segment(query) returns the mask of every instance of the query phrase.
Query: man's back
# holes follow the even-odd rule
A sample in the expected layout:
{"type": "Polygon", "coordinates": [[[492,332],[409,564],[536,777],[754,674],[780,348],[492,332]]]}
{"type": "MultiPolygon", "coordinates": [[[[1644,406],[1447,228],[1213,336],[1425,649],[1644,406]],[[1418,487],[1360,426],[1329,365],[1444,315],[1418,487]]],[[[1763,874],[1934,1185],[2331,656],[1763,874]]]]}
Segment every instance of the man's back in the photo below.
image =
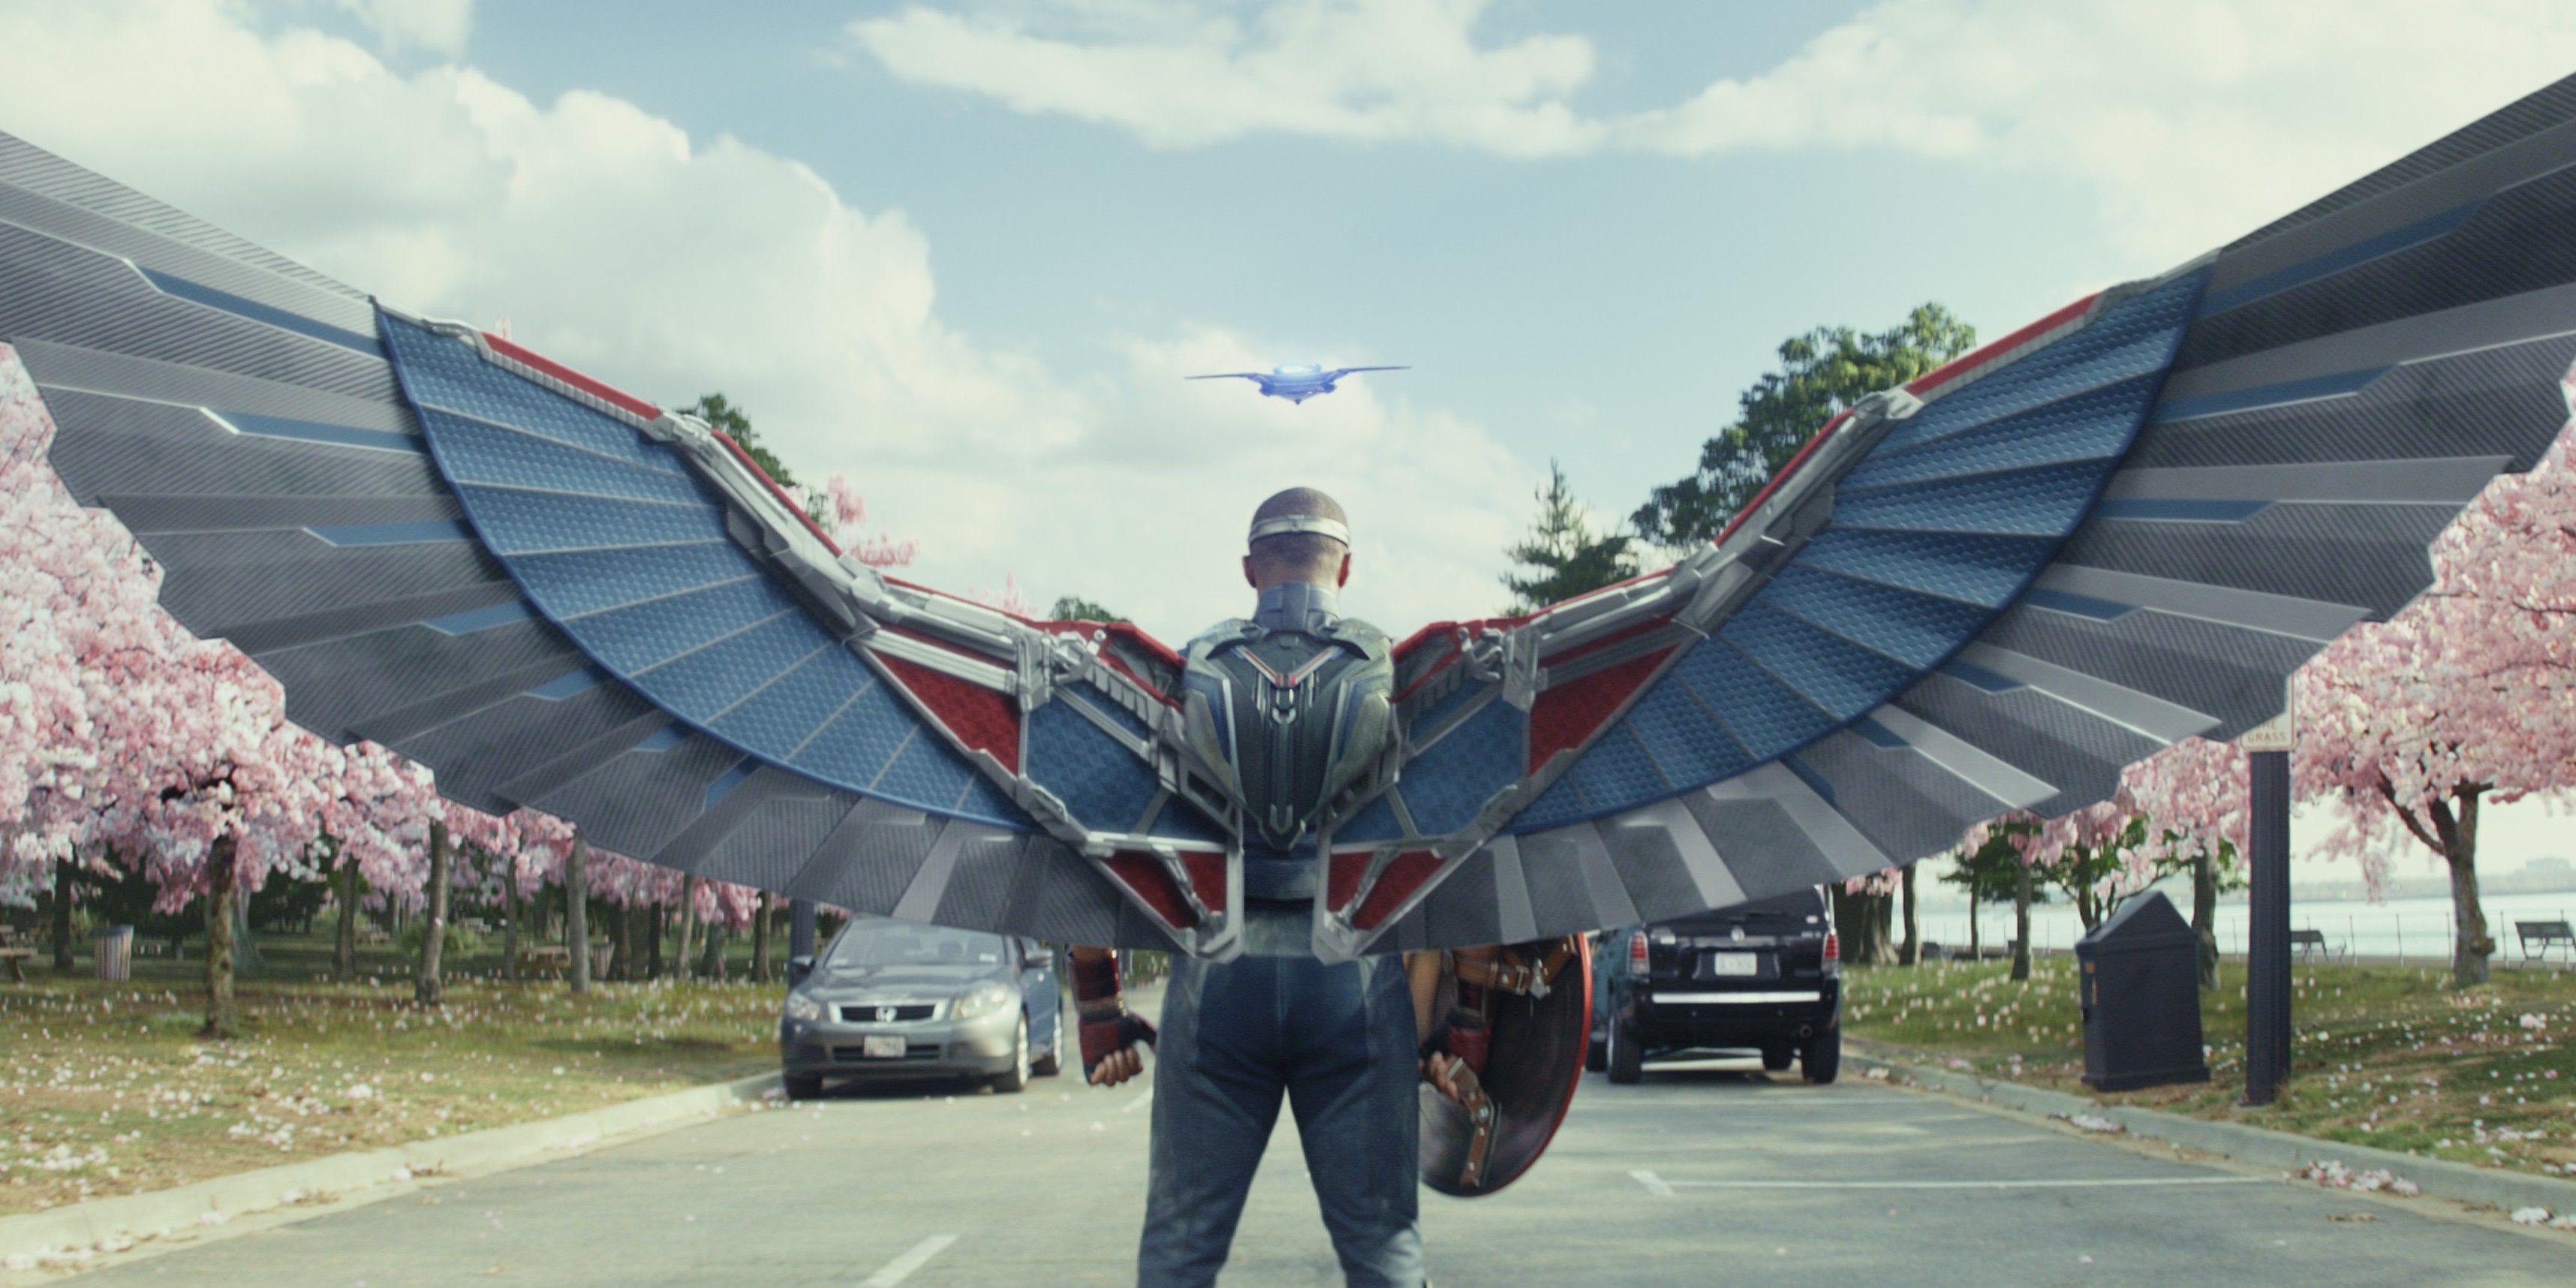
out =
{"type": "Polygon", "coordinates": [[[1286,582],[1263,589],[1254,617],[1224,622],[1192,641],[1185,655],[1185,717],[1189,735],[1203,757],[1234,774],[1236,795],[1245,805],[1243,824],[1248,857],[1279,858],[1312,846],[1311,830],[1323,808],[1366,779],[1393,739],[1391,641],[1368,624],[1337,616],[1331,590],[1308,582],[1286,582]]]}

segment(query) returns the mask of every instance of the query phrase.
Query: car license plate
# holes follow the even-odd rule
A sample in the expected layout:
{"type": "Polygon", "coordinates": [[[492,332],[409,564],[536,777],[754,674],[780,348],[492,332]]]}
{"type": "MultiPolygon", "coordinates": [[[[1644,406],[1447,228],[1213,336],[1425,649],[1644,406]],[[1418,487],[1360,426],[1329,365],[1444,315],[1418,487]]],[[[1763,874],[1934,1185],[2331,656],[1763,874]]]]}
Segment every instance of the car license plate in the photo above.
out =
{"type": "Polygon", "coordinates": [[[1705,953],[1706,972],[1713,977],[1752,977],[1758,974],[1758,954],[1751,952],[1720,951],[1705,953]]]}
{"type": "Polygon", "coordinates": [[[862,1055],[867,1058],[902,1058],[907,1052],[907,1039],[899,1035],[886,1036],[864,1036],[862,1055]]]}

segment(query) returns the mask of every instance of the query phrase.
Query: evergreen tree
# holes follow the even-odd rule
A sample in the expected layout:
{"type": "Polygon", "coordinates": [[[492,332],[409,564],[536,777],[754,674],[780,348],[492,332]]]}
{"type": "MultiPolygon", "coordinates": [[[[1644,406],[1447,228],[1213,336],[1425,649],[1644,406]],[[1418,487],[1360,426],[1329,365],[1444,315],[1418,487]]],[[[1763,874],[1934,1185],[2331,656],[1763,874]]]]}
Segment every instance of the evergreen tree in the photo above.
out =
{"type": "Polygon", "coordinates": [[[1632,535],[1597,532],[1584,508],[1571,492],[1564,470],[1552,459],[1550,483],[1533,494],[1540,504],[1539,514],[1526,537],[1507,551],[1509,558],[1529,571],[1505,574],[1500,582],[1515,595],[1509,613],[1531,612],[1637,575],[1632,535]]]}

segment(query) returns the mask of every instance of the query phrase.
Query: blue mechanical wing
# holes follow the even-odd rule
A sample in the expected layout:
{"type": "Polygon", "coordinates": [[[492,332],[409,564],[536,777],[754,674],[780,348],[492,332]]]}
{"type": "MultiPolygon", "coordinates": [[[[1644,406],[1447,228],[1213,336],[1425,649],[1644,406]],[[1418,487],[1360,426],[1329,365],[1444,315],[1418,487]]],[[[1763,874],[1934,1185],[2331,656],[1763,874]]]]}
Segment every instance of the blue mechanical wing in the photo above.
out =
{"type": "Polygon", "coordinates": [[[2112,796],[2121,768],[2189,735],[2226,739],[2280,712],[2285,677],[2351,624],[2394,614],[2429,582],[2428,544],[2494,474],[2531,467],[2569,419],[2561,385],[2576,351],[2576,141],[2576,78],[2570,78],[2171,273],[2089,297],[1834,420],[1717,542],[1667,571],[1511,621],[1430,627],[1397,651],[1404,759],[1394,782],[1334,823],[1316,938],[1323,954],[1523,940],[1662,918],[1879,870],[1947,850],[1969,824],[2017,808],[2053,816],[2112,796]]]}
{"type": "Polygon", "coordinates": [[[58,426],[51,460],[81,502],[112,509],[165,569],[162,604],[197,634],[231,640],[282,682],[292,719],[333,741],[373,740],[434,768],[445,795],[490,812],[530,806],[580,823],[598,844],[673,868],[876,913],[1066,941],[1221,950],[1230,930],[1226,833],[1163,787],[1176,657],[1129,627],[1030,622],[885,577],[845,557],[723,436],[473,328],[416,319],[6,135],[0,135],[0,337],[16,348],[58,426]]]}

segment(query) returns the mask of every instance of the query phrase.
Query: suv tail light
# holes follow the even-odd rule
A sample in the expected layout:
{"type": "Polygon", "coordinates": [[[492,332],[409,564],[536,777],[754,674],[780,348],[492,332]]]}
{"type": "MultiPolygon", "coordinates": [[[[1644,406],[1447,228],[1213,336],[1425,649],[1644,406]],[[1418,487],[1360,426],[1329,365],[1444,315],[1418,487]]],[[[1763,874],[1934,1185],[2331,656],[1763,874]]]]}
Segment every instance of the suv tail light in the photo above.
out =
{"type": "Polygon", "coordinates": [[[1838,931],[1828,930],[1824,938],[1822,953],[1823,964],[1829,970],[1837,968],[1839,961],[1839,940],[1838,931]]]}
{"type": "Polygon", "coordinates": [[[1632,933],[1628,948],[1628,960],[1632,972],[1641,975],[1649,971],[1649,952],[1647,934],[1641,929],[1632,933]]]}

